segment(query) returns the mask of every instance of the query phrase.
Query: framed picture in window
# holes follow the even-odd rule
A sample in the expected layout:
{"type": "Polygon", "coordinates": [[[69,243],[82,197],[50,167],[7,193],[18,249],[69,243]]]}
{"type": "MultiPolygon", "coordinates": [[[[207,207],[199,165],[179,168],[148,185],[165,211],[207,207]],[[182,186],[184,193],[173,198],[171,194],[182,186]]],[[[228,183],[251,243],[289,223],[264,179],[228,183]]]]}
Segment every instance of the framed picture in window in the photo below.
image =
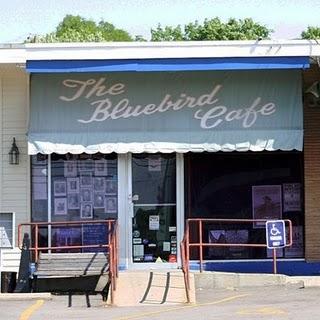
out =
{"type": "Polygon", "coordinates": [[[67,177],[76,177],[77,175],[77,162],[75,161],[64,161],[64,176],[67,177]]]}
{"type": "Polygon", "coordinates": [[[92,187],[92,173],[90,172],[81,172],[80,175],[80,186],[81,188],[88,187],[92,187]]]}
{"type": "Polygon", "coordinates": [[[95,191],[104,192],[105,192],[106,188],[105,179],[104,177],[94,177],[93,179],[94,189],[95,191]]]}
{"type": "Polygon", "coordinates": [[[80,160],[79,163],[79,171],[93,171],[93,163],[94,163],[92,159],[88,159],[84,160],[80,160]]]}
{"type": "Polygon", "coordinates": [[[101,208],[104,209],[105,207],[105,193],[103,192],[95,192],[94,195],[94,208],[97,209],[101,208]]]}
{"type": "Polygon", "coordinates": [[[106,200],[106,213],[116,213],[117,211],[117,197],[108,197],[106,200]]]}
{"type": "Polygon", "coordinates": [[[107,176],[108,174],[107,165],[107,161],[103,159],[100,159],[95,161],[95,171],[94,169],[95,176],[107,176]]]}
{"type": "Polygon", "coordinates": [[[92,202],[83,202],[81,205],[81,213],[80,215],[81,219],[92,219],[93,217],[93,207],[92,202]]]}
{"type": "Polygon", "coordinates": [[[67,215],[67,199],[65,198],[55,198],[54,201],[54,214],[57,215],[67,215]]]}
{"type": "Polygon", "coordinates": [[[68,194],[71,193],[79,193],[80,188],[79,187],[79,178],[67,178],[67,188],[68,194]]]}
{"type": "Polygon", "coordinates": [[[80,197],[79,193],[69,193],[67,197],[68,209],[73,210],[81,209],[80,208],[80,197]]]}
{"type": "Polygon", "coordinates": [[[92,202],[93,198],[92,200],[92,189],[90,188],[84,188],[82,189],[81,190],[81,201],[84,202],[88,202],[88,201],[92,202]]]}
{"type": "Polygon", "coordinates": [[[106,194],[109,195],[116,195],[117,193],[117,182],[118,181],[109,179],[107,180],[106,181],[106,194]]]}
{"type": "Polygon", "coordinates": [[[54,195],[55,197],[66,196],[66,181],[64,180],[55,180],[54,183],[54,195]]]}

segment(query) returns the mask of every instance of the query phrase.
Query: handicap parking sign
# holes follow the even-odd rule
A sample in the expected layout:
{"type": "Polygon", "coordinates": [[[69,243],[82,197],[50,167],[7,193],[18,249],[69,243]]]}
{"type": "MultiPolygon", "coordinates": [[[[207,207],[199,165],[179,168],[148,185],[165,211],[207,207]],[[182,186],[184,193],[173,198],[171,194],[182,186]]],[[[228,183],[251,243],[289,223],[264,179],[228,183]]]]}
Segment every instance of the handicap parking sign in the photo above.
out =
{"type": "Polygon", "coordinates": [[[285,222],[282,220],[270,220],[266,222],[266,230],[267,248],[271,249],[285,247],[286,243],[285,222]]]}

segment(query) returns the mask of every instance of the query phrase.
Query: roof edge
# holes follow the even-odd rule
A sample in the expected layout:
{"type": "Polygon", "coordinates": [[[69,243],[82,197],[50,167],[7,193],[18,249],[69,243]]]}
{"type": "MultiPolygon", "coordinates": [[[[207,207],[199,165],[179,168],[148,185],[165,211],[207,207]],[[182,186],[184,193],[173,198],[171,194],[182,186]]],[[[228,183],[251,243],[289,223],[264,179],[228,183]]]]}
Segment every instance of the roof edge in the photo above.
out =
{"type": "Polygon", "coordinates": [[[0,44],[0,63],[24,63],[28,60],[75,60],[126,59],[148,59],[181,58],[207,58],[250,57],[303,57],[320,57],[320,42],[313,40],[264,40],[246,41],[194,41],[172,42],[119,42],[97,43],[39,43],[17,44],[0,44]]]}

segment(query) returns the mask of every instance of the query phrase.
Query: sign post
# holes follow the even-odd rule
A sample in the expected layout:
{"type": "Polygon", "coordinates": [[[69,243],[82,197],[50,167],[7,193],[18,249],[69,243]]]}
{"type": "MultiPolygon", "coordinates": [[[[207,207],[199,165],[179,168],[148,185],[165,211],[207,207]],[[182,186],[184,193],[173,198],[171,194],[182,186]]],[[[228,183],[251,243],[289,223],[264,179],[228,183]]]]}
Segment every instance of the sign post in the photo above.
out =
{"type": "Polygon", "coordinates": [[[286,246],[285,222],[282,220],[270,220],[266,222],[266,232],[267,248],[269,249],[273,249],[273,266],[274,274],[278,273],[277,272],[276,255],[276,249],[278,248],[282,248],[286,246]]]}

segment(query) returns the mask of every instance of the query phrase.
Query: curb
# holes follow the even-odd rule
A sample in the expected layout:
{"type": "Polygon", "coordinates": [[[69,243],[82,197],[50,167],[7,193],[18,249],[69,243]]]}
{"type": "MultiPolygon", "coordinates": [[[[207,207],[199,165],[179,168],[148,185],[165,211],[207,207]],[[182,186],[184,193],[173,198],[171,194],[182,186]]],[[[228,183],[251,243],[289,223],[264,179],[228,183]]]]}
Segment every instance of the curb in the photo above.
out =
{"type": "Polygon", "coordinates": [[[281,274],[264,274],[242,273],[211,272],[204,272],[202,273],[194,273],[196,289],[202,288],[203,289],[228,288],[258,287],[271,286],[275,286],[298,285],[303,288],[314,287],[320,287],[320,276],[288,276],[281,274]]]}
{"type": "Polygon", "coordinates": [[[306,277],[300,276],[296,276],[292,277],[287,277],[287,279],[286,283],[289,284],[293,284],[302,283],[304,288],[315,287],[320,287],[320,276],[304,276],[306,277]]]}
{"type": "Polygon", "coordinates": [[[0,293],[0,301],[19,301],[36,300],[40,300],[38,299],[45,300],[51,300],[52,298],[51,293],[0,293]]]}

